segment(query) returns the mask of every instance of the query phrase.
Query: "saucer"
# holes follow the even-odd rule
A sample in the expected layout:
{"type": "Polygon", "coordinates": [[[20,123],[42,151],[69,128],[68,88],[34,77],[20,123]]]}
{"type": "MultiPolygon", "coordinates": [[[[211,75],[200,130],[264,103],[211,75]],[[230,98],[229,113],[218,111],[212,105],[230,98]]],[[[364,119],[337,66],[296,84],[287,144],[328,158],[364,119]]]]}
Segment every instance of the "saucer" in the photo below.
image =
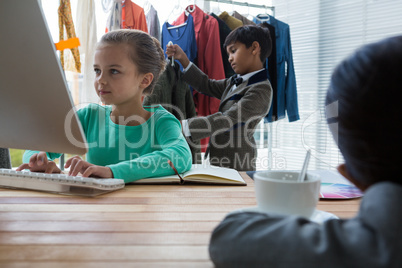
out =
{"type": "MultiPolygon", "coordinates": [[[[340,218],[331,213],[324,211],[318,210],[316,209],[313,214],[309,219],[311,221],[321,224],[326,221],[332,219],[338,219],[340,218]]],[[[250,212],[255,212],[269,214],[269,213],[263,211],[257,207],[246,207],[248,208],[244,208],[240,209],[230,212],[231,213],[250,212]]]]}
{"type": "Polygon", "coordinates": [[[321,224],[326,221],[332,219],[339,219],[339,217],[331,213],[324,211],[318,210],[316,209],[311,217],[309,218],[310,220],[315,222],[321,224]]]}

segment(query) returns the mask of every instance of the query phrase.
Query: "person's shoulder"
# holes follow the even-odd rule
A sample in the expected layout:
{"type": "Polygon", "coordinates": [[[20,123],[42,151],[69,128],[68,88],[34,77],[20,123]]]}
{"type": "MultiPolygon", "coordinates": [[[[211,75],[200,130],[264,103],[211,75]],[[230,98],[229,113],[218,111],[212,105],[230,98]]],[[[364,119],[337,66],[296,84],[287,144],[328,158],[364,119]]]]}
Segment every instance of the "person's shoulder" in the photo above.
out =
{"type": "Polygon", "coordinates": [[[266,70],[264,69],[258,72],[253,75],[248,79],[247,86],[252,87],[270,87],[270,83],[267,77],[266,70]]]}
{"type": "Polygon", "coordinates": [[[247,85],[251,88],[262,88],[260,87],[264,88],[271,87],[271,84],[269,80],[267,78],[266,80],[262,80],[251,83],[250,83],[247,85]]]}
{"type": "Polygon", "coordinates": [[[145,109],[148,111],[153,113],[153,116],[155,120],[161,119],[176,118],[170,112],[165,109],[162,105],[158,104],[159,105],[154,105],[144,106],[144,110],[145,109]]]}
{"type": "Polygon", "coordinates": [[[91,111],[89,112],[96,111],[106,111],[110,109],[110,106],[105,105],[101,105],[94,103],[89,103],[89,104],[79,109],[81,111],[91,111]]]}
{"type": "Polygon", "coordinates": [[[143,107],[147,110],[153,113],[150,120],[147,122],[150,124],[155,128],[157,129],[159,128],[163,129],[167,128],[176,127],[181,128],[181,125],[178,119],[172,114],[160,105],[155,105],[157,106],[151,106],[143,107]]]}
{"type": "Polygon", "coordinates": [[[245,95],[247,95],[255,100],[265,101],[265,100],[271,96],[272,92],[272,86],[269,80],[267,79],[263,79],[265,80],[261,80],[251,83],[250,82],[246,88],[245,95]]]}
{"type": "Polygon", "coordinates": [[[77,113],[78,113],[79,116],[88,118],[92,116],[93,115],[99,115],[100,113],[103,114],[111,111],[111,107],[109,106],[101,105],[93,103],[91,103],[79,109],[77,113]]]}
{"type": "Polygon", "coordinates": [[[370,195],[377,196],[380,194],[387,193],[383,195],[385,196],[383,197],[388,197],[391,195],[400,196],[402,202],[402,184],[391,181],[383,180],[385,181],[380,181],[374,184],[367,189],[365,193],[365,196],[370,195]]]}

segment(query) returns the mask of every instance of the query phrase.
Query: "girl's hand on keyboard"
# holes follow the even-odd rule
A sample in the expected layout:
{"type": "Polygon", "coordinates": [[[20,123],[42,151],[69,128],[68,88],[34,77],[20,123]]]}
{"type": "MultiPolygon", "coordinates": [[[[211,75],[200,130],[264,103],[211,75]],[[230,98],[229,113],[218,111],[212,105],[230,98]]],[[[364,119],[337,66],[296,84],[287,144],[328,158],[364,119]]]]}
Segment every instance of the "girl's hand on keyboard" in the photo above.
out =
{"type": "Polygon", "coordinates": [[[61,170],[58,168],[56,163],[52,161],[48,160],[47,155],[45,152],[39,152],[41,153],[33,154],[31,157],[29,163],[26,163],[19,166],[19,167],[15,170],[20,171],[24,169],[28,169],[32,172],[56,173],[61,173],[61,170]]]}
{"type": "Polygon", "coordinates": [[[70,166],[69,176],[76,176],[80,173],[81,173],[83,177],[87,177],[108,178],[113,178],[113,174],[110,168],[101,166],[94,165],[81,159],[79,156],[74,156],[66,161],[65,168],[69,168],[70,166]]]}

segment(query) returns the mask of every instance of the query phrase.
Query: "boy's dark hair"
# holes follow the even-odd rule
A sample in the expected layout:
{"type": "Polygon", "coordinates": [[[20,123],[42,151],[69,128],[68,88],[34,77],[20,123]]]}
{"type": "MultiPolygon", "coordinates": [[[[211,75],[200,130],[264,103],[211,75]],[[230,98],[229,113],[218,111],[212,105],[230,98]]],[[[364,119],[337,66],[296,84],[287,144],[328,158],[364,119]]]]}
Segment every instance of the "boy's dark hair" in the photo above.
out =
{"type": "Polygon", "coordinates": [[[239,42],[245,44],[246,48],[250,47],[254,41],[258,42],[261,48],[260,58],[261,62],[265,62],[265,59],[271,54],[272,48],[272,43],[269,31],[268,29],[264,27],[251,25],[243,26],[237,28],[230,32],[228,36],[227,36],[223,45],[225,51],[228,46],[236,42],[239,42]]]}
{"type": "Polygon", "coordinates": [[[351,56],[338,65],[332,76],[326,99],[327,119],[338,146],[345,159],[346,168],[349,174],[356,180],[367,186],[380,181],[391,181],[402,184],[401,170],[402,160],[402,125],[401,121],[402,115],[402,36],[397,36],[364,46],[358,50],[351,56]]]}

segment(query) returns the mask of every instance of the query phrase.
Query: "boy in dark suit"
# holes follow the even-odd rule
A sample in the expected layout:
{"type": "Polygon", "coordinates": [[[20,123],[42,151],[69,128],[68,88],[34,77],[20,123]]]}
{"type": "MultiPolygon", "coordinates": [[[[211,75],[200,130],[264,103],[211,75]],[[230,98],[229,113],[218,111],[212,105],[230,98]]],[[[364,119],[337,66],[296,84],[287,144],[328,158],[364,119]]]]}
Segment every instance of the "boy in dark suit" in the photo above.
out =
{"type": "Polygon", "coordinates": [[[268,29],[258,26],[243,26],[235,29],[226,38],[224,46],[229,56],[229,61],[236,75],[231,78],[220,80],[212,80],[192,63],[188,59],[186,55],[178,45],[167,46],[166,54],[180,61],[184,68],[182,79],[199,92],[212,96],[221,100],[218,113],[202,117],[197,117],[182,121],[183,134],[194,141],[209,137],[210,139],[206,155],[209,154],[210,164],[246,171],[255,170],[257,151],[253,135],[257,125],[263,117],[267,115],[271,104],[272,96],[272,89],[263,66],[265,59],[271,54],[272,44],[268,29]]]}
{"type": "Polygon", "coordinates": [[[341,174],[365,192],[357,217],[350,219],[330,219],[321,224],[295,216],[286,216],[252,212],[234,212],[228,215],[212,233],[209,249],[211,259],[217,267],[370,267],[402,267],[402,183],[400,166],[402,161],[402,141],[401,137],[402,127],[400,120],[402,116],[402,108],[400,104],[402,97],[402,35],[364,46],[340,64],[333,73],[326,100],[326,110],[329,127],[346,162],[337,168],[341,174]]]}

